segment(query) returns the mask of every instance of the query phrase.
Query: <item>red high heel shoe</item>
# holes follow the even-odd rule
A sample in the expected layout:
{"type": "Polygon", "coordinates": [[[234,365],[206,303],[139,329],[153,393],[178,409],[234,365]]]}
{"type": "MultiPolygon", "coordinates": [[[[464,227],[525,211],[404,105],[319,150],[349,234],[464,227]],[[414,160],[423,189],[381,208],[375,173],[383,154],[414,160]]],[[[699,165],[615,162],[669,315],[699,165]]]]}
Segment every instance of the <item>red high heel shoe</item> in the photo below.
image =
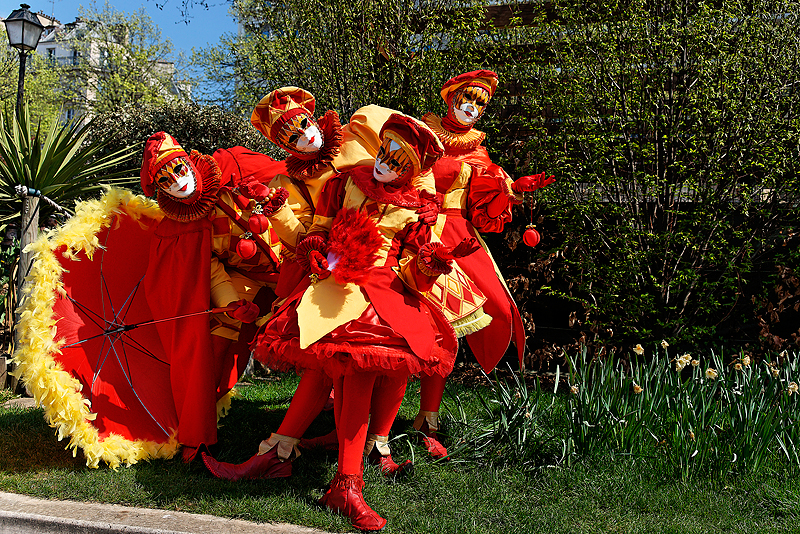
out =
{"type": "Polygon", "coordinates": [[[362,492],[364,485],[362,475],[347,475],[337,472],[328,490],[319,502],[333,511],[346,516],[354,527],[362,531],[372,532],[381,530],[386,526],[387,521],[370,508],[364,500],[362,492]]]}
{"type": "Polygon", "coordinates": [[[292,468],[290,460],[282,461],[278,456],[278,448],[276,447],[261,455],[257,454],[241,464],[234,464],[218,461],[205,452],[201,453],[203,462],[207,468],[215,477],[232,481],[291,477],[292,468]]]}

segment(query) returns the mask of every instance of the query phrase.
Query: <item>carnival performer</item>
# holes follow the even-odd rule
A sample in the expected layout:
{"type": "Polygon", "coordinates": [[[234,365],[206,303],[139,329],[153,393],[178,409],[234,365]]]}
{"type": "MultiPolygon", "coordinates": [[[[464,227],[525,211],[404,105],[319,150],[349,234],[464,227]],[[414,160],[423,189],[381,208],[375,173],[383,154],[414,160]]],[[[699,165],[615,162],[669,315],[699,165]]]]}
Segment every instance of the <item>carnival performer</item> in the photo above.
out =
{"type": "MultiPolygon", "coordinates": [[[[380,133],[382,127],[394,110],[374,105],[364,106],[355,112],[348,123],[342,126],[337,112],[329,110],[319,119],[315,118],[316,100],[312,94],[300,88],[289,86],[274,90],[261,99],[251,115],[251,123],[274,144],[288,153],[285,172],[277,175],[266,188],[261,181],[246,178],[240,187],[243,194],[262,202],[274,191],[281,192],[265,205],[264,212],[283,245],[280,281],[276,290],[279,298],[286,298],[307,273],[295,263],[295,247],[305,238],[313,220],[317,203],[326,182],[337,174],[361,165],[372,166],[381,144],[380,133]]],[[[333,384],[330,378],[318,370],[305,370],[281,428],[272,438],[274,444],[276,435],[283,439],[279,453],[284,460],[288,459],[304,432],[316,416],[330,400],[333,384]]],[[[430,168],[413,177],[412,183],[420,190],[421,205],[417,210],[420,220],[431,225],[435,223],[438,212],[434,181],[430,168]]],[[[316,439],[302,440],[306,447],[322,446],[334,449],[338,443],[335,431],[316,439]]],[[[400,468],[387,453],[377,458],[387,474],[394,474],[400,468]]]]}
{"type": "MultiPolygon", "coordinates": [[[[544,173],[512,180],[502,168],[492,162],[483,144],[485,133],[473,128],[483,114],[497,87],[498,77],[493,71],[478,70],[455,76],[442,86],[441,95],[447,106],[446,117],[440,117],[430,112],[421,118],[436,134],[445,147],[445,155],[433,168],[437,191],[442,197],[442,208],[434,230],[444,245],[453,246],[466,238],[475,238],[482,246],[477,252],[459,260],[458,264],[472,281],[476,281],[479,292],[485,297],[481,309],[492,318],[488,325],[483,321],[477,328],[461,330],[473,353],[485,372],[490,372],[504,355],[513,338],[521,364],[525,345],[524,327],[518,310],[501,274],[479,232],[502,232],[505,224],[511,220],[513,205],[522,203],[522,194],[546,186],[554,181],[553,176],[546,178],[544,173]]],[[[434,374],[422,374],[420,409],[412,426],[423,433],[423,444],[434,458],[447,458],[447,451],[437,436],[439,409],[446,384],[446,377],[434,374]]]]}
{"type": "Polygon", "coordinates": [[[157,193],[158,204],[165,215],[156,230],[151,247],[145,287],[149,304],[165,316],[176,316],[210,308],[227,308],[227,312],[195,317],[158,323],[158,331],[171,362],[171,380],[179,424],[177,440],[183,445],[183,461],[191,461],[201,447],[217,442],[217,401],[231,389],[246,366],[250,354],[249,345],[256,330],[245,328],[259,316],[259,303],[267,311],[273,300],[280,262],[280,243],[261,212],[263,204],[240,195],[236,189],[244,173],[267,182],[284,169],[283,163],[241,147],[217,150],[212,157],[193,151],[188,155],[172,135],[158,131],[146,141],[141,172],[141,186],[146,195],[157,193]]]}
{"type": "MultiPolygon", "coordinates": [[[[268,366],[280,369],[319,370],[332,379],[335,389],[334,414],[338,431],[339,457],[337,473],[320,503],[347,516],[356,528],[366,531],[382,530],[386,523],[363,499],[362,465],[372,398],[379,386],[392,420],[400,406],[408,376],[423,371],[446,376],[452,369],[457,344],[448,322],[408,287],[427,288],[440,274],[449,271],[452,260],[475,250],[474,241],[467,240],[453,248],[430,242],[430,227],[419,222],[416,211],[422,204],[419,193],[411,184],[411,178],[430,168],[442,152],[440,143],[429,129],[409,117],[394,113],[381,128],[382,145],[373,166],[359,166],[329,179],[317,203],[314,221],[306,238],[296,246],[297,261],[311,274],[275,312],[258,336],[253,355],[268,366]]],[[[241,464],[250,470],[269,469],[279,458],[274,448],[241,464]]],[[[206,461],[211,470],[241,467],[206,461]]]]}

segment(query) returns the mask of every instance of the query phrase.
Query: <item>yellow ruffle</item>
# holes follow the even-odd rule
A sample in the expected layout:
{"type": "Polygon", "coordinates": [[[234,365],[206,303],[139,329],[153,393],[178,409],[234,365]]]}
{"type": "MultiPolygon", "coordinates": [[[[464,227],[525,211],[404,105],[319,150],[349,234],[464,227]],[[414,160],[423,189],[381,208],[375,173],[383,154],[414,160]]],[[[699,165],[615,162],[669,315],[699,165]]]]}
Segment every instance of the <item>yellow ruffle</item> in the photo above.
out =
{"type": "Polygon", "coordinates": [[[460,338],[478,331],[487,326],[491,323],[492,317],[484,312],[483,307],[481,307],[465,317],[452,321],[451,324],[456,334],[456,338],[460,338]]]}
{"type": "Polygon", "coordinates": [[[168,442],[131,441],[114,434],[101,440],[92,422],[97,416],[91,412],[90,402],[81,394],[81,383],[60,367],[53,356],[59,352],[59,342],[55,341],[56,321],[51,310],[58,294],[64,294],[62,279],[63,268],[53,252],[62,245],[67,248],[65,256],[74,258],[81,250],[90,258],[99,246],[97,235],[101,229],[109,226],[115,213],[125,211],[135,219],[146,218],[160,220],[163,216],[155,202],[124,189],[108,188],[100,199],[81,202],[76,207],[76,215],[59,228],[42,235],[25,249],[35,253],[32,269],[28,277],[19,322],[20,341],[13,358],[16,368],[13,374],[24,382],[28,391],[43,409],[49,425],[55,428],[59,440],[69,437],[68,446],[76,456],[78,447],[82,448],[88,467],[97,468],[101,460],[114,470],[121,465],[130,466],[138,461],[156,458],[173,458],[179,447],[174,429],[168,442]]]}

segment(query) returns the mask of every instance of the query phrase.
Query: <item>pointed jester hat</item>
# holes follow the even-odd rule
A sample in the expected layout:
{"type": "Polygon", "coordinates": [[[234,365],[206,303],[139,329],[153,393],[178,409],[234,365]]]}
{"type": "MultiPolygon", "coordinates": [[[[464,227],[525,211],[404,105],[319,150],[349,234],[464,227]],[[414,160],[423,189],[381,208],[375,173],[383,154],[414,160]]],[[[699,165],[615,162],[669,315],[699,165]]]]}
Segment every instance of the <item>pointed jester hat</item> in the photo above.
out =
{"type": "Polygon", "coordinates": [[[277,136],[284,124],[299,114],[305,114],[312,118],[314,117],[315,99],[313,95],[307,91],[293,86],[288,86],[274,90],[262,98],[256,106],[251,115],[251,123],[273,143],[278,144],[277,136]]]}

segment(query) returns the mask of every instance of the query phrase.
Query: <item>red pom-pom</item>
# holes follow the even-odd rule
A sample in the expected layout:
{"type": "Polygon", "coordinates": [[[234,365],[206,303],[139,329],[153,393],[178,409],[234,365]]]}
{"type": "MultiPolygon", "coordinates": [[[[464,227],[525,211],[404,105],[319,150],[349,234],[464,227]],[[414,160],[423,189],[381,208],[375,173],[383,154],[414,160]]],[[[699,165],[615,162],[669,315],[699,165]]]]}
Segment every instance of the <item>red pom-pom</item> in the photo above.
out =
{"type": "Polygon", "coordinates": [[[524,243],[530,247],[536,247],[540,241],[540,235],[534,226],[528,226],[523,235],[523,239],[524,243]]]}
{"type": "Polygon", "coordinates": [[[257,245],[253,240],[249,239],[241,239],[236,245],[236,250],[238,255],[243,259],[249,259],[253,257],[257,252],[257,245]]]}
{"type": "Polygon", "coordinates": [[[251,214],[248,220],[248,226],[250,231],[254,234],[259,235],[265,233],[269,228],[269,221],[267,217],[261,214],[251,214]]]}
{"type": "Polygon", "coordinates": [[[377,252],[384,242],[380,232],[375,223],[367,214],[355,209],[345,208],[338,212],[329,233],[329,253],[337,259],[337,263],[331,269],[336,280],[339,284],[354,283],[362,285],[367,282],[372,268],[378,260],[377,252]]]}

